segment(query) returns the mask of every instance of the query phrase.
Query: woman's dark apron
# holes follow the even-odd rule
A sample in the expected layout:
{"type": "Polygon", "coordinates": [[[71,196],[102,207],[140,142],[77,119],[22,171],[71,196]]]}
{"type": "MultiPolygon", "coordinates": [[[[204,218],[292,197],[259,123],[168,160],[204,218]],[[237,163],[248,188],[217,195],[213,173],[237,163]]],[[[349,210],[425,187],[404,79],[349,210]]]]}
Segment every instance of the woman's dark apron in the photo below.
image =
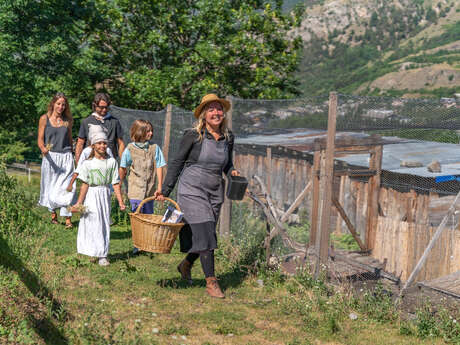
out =
{"type": "Polygon", "coordinates": [[[224,200],[224,181],[222,177],[223,169],[228,161],[228,140],[222,140],[218,141],[204,137],[202,143],[200,154],[197,162],[187,167],[183,170],[179,179],[178,192],[178,203],[184,215],[185,220],[190,226],[185,226],[180,233],[181,251],[186,252],[196,252],[217,249],[217,242],[215,228],[218,220],[221,207],[224,200]]]}

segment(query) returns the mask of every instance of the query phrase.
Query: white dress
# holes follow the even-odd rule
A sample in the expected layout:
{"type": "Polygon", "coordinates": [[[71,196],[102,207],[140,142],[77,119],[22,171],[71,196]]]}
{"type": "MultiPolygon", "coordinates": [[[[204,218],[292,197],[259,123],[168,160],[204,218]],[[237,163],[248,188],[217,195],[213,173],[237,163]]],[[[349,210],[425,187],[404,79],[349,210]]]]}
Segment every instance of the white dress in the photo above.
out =
{"type": "MultiPolygon", "coordinates": [[[[82,150],[80,157],[77,163],[77,166],[74,172],[79,174],[80,172],[78,168],[79,167],[81,166],[83,162],[87,160],[90,155],[92,151],[92,147],[90,146],[88,146],[82,150]]],[[[107,149],[107,155],[111,158],[113,158],[113,155],[111,150],[108,146],[107,149]]]]}
{"type": "Polygon", "coordinates": [[[88,191],[84,203],[87,212],[81,216],[78,229],[77,242],[77,252],[86,255],[94,257],[107,257],[109,249],[110,227],[111,192],[109,186],[115,184],[119,183],[118,164],[114,158],[102,159],[93,158],[83,162],[78,168],[79,172],[78,178],[89,185],[88,191]]]}
{"type": "Polygon", "coordinates": [[[64,192],[69,183],[74,172],[73,156],[71,152],[60,153],[50,151],[43,157],[42,162],[41,171],[40,194],[39,205],[47,207],[51,211],[57,208],[60,208],[60,216],[69,217],[72,215],[66,208],[70,203],[66,205],[60,205],[61,203],[55,199],[64,192]]]}

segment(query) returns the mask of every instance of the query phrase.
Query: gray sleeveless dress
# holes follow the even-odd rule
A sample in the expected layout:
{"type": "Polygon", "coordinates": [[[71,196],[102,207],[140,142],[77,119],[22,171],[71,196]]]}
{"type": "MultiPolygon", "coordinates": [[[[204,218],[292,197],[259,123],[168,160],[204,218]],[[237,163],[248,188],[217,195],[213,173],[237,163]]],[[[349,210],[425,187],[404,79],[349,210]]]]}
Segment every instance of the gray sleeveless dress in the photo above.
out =
{"type": "MultiPolygon", "coordinates": [[[[198,161],[194,164],[184,168],[179,179],[177,199],[185,219],[191,228],[191,248],[186,251],[193,253],[208,250],[212,250],[217,248],[217,241],[215,229],[218,220],[221,207],[224,200],[224,181],[222,177],[223,168],[226,166],[228,159],[228,144],[227,140],[219,140],[209,139],[204,136],[198,161]]],[[[182,236],[187,235],[181,233],[182,236]]]]}

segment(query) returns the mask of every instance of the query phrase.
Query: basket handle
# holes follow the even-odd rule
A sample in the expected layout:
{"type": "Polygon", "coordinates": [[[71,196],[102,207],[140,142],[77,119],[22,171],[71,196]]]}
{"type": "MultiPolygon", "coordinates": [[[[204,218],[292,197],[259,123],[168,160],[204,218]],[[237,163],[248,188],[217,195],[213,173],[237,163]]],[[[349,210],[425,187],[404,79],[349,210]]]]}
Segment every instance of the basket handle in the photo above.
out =
{"type": "MultiPolygon", "coordinates": [[[[135,212],[135,214],[139,214],[142,207],[145,203],[155,199],[154,195],[143,200],[138,206],[135,212]]],[[[178,204],[173,200],[167,197],[164,197],[165,200],[168,201],[173,204],[178,211],[182,211],[181,210],[178,204]]]]}

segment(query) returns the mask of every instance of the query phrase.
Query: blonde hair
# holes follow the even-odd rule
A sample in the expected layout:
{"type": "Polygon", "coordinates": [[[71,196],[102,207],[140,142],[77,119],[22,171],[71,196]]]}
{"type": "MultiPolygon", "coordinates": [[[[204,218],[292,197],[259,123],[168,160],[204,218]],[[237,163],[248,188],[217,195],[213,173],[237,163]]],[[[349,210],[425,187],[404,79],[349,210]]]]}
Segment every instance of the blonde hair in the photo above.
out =
{"type": "Polygon", "coordinates": [[[135,120],[130,129],[130,137],[132,141],[137,142],[141,142],[146,140],[146,136],[148,131],[151,129],[153,133],[153,125],[148,121],[140,119],[136,119],[138,120],[135,120]]]}
{"type": "Polygon", "coordinates": [[[57,92],[53,97],[48,105],[46,114],[49,118],[52,115],[54,108],[55,103],[60,99],[64,99],[65,103],[65,107],[63,112],[62,115],[64,121],[64,125],[67,127],[68,125],[73,123],[73,120],[71,112],[69,103],[67,97],[61,92],[57,92]]]}
{"type": "MultiPolygon", "coordinates": [[[[204,127],[205,129],[206,123],[206,114],[209,108],[210,103],[203,107],[203,108],[195,123],[193,125],[193,130],[194,128],[197,132],[199,136],[199,140],[202,141],[203,137],[202,131],[204,127]]],[[[228,122],[226,117],[225,116],[219,128],[221,132],[225,137],[227,140],[229,136],[228,122]]],[[[224,116],[226,114],[225,110],[224,112],[224,116]]],[[[223,105],[221,109],[224,109],[223,105]]]]}

